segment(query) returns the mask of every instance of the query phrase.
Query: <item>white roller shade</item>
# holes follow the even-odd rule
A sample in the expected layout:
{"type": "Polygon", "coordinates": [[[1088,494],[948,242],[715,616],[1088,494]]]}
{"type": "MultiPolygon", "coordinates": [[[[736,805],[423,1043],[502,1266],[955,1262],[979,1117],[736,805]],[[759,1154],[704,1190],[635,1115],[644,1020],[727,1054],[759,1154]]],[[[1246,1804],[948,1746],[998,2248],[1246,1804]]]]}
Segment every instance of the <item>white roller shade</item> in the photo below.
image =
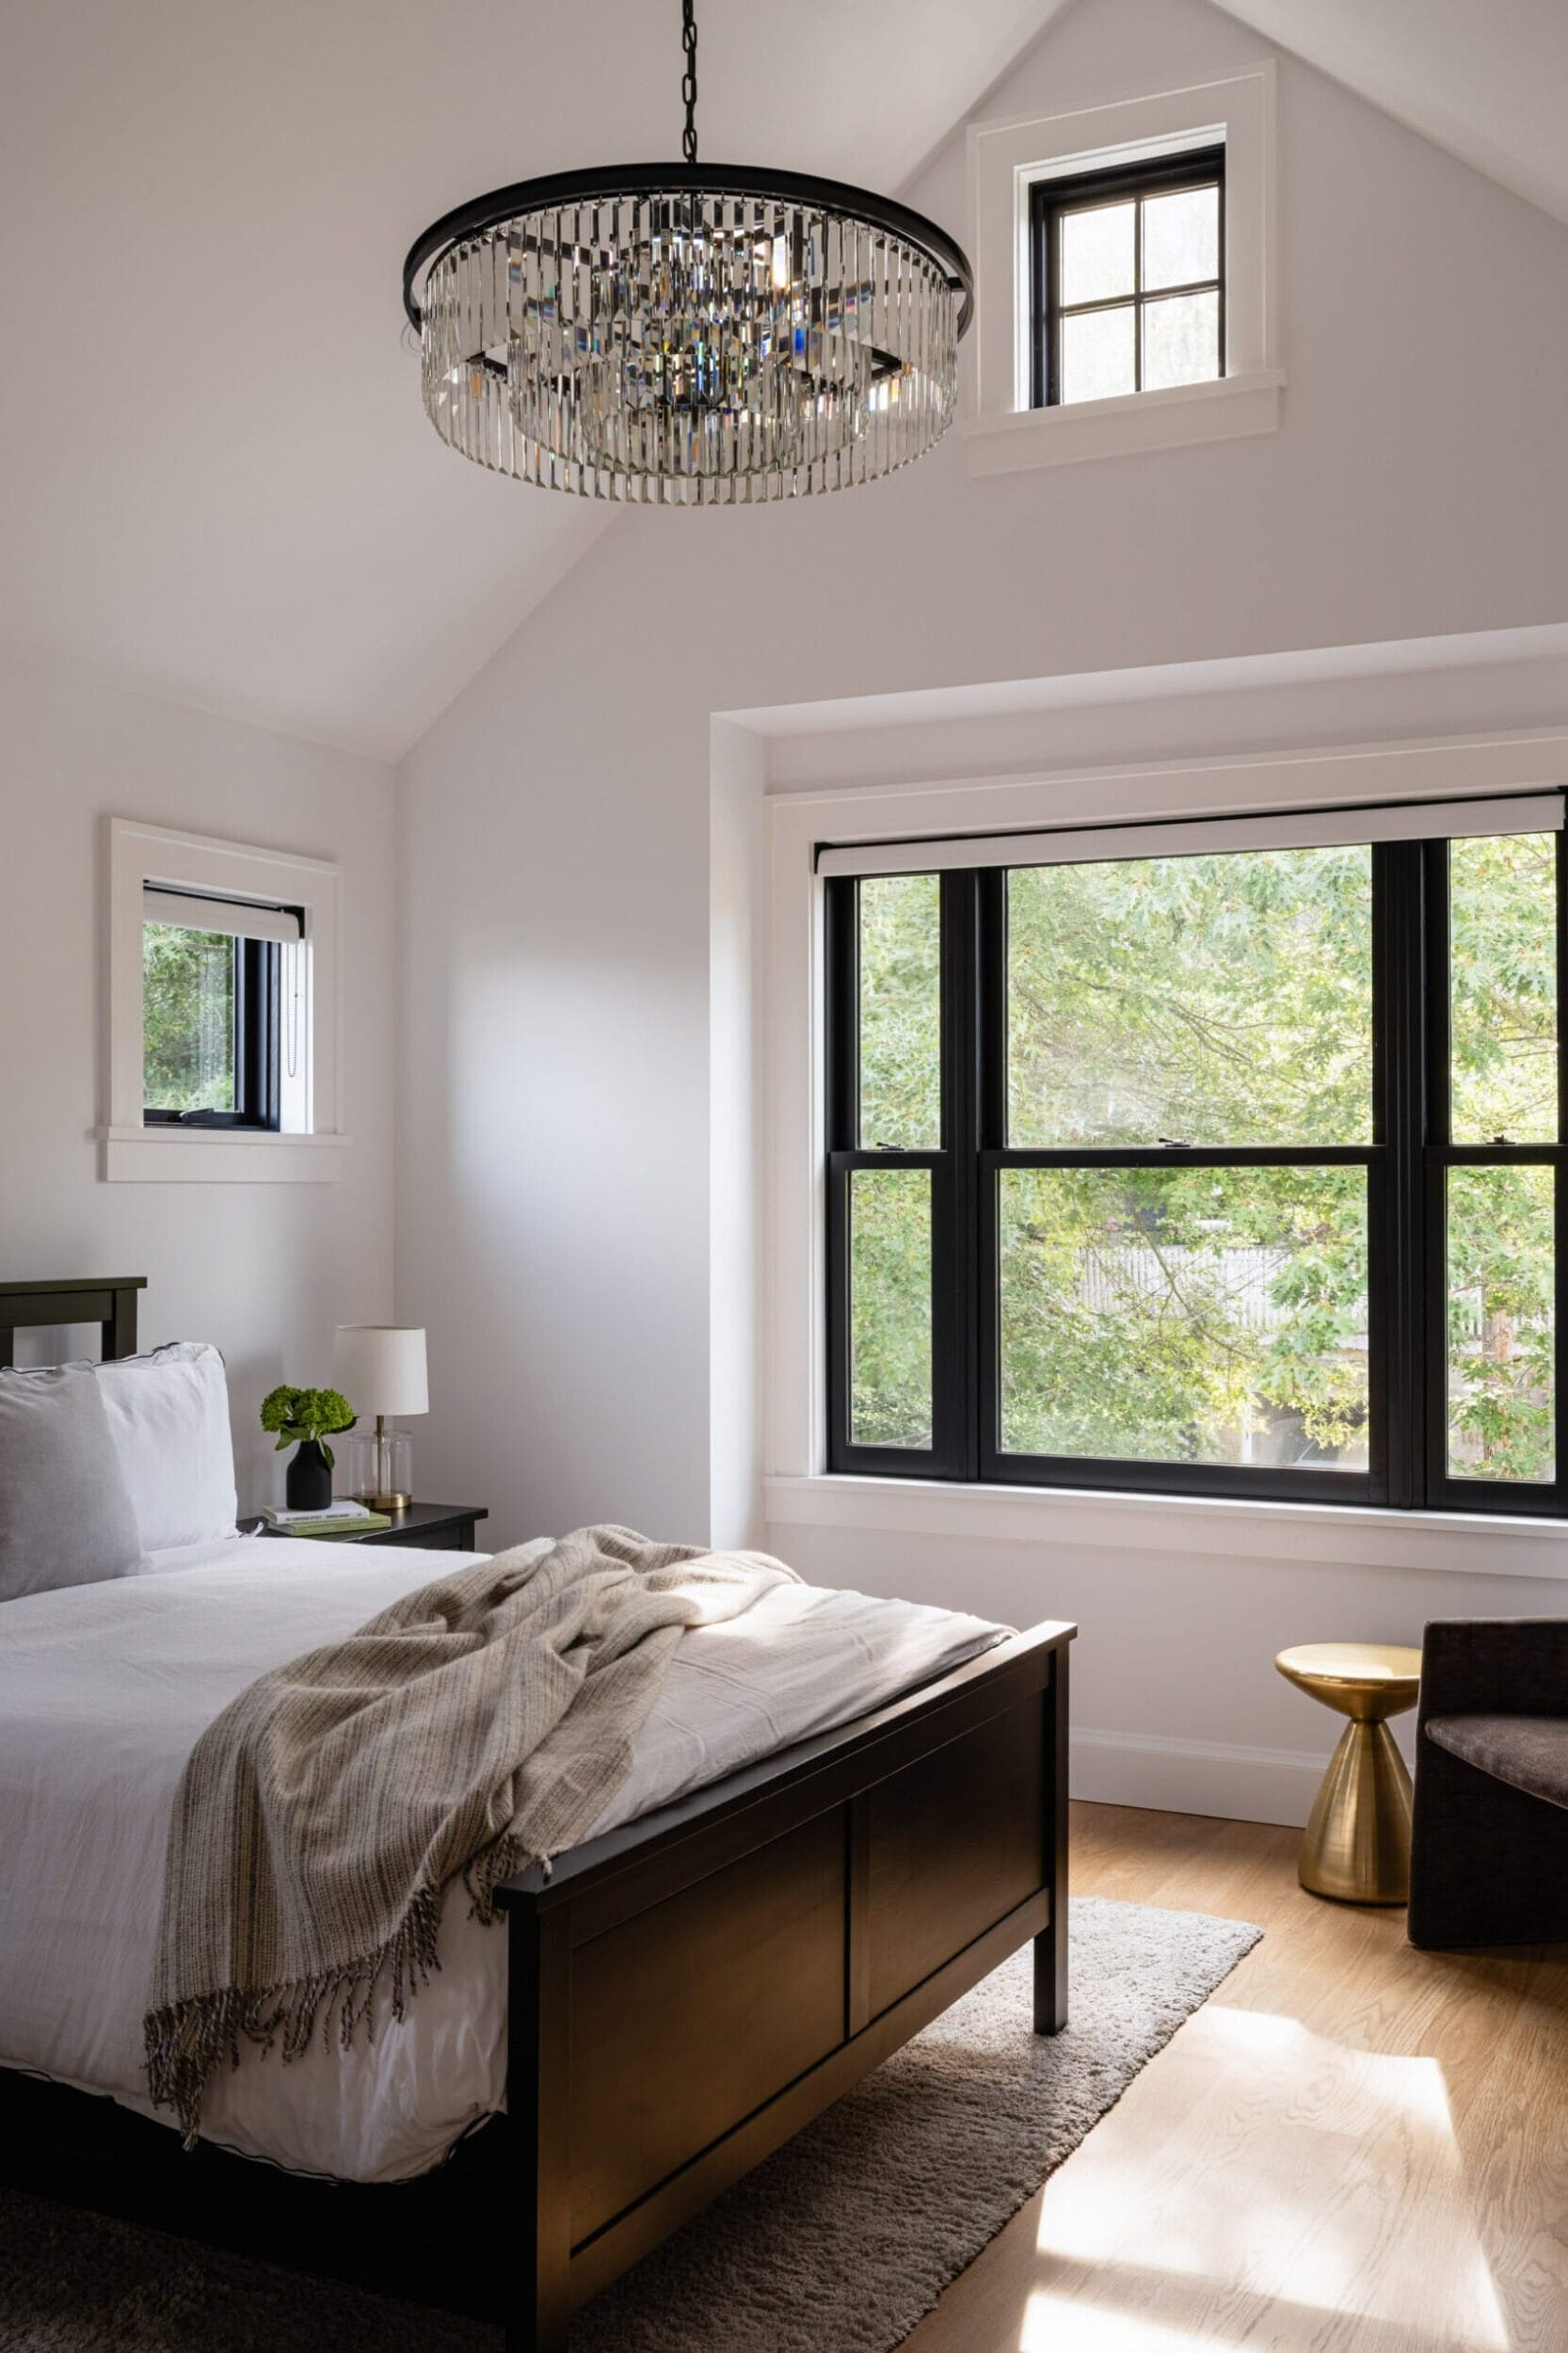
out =
{"type": "Polygon", "coordinates": [[[296,944],[302,936],[299,915],[291,909],[148,887],[143,891],[143,921],[184,926],[206,933],[225,933],[235,936],[296,944]]]}
{"type": "Polygon", "coordinates": [[[1554,792],[1478,799],[1168,822],[822,847],[816,864],[822,875],[881,875],[945,870],[1094,862],[1230,852],[1356,845],[1378,841],[1488,836],[1559,830],[1563,826],[1563,794],[1554,792]]]}

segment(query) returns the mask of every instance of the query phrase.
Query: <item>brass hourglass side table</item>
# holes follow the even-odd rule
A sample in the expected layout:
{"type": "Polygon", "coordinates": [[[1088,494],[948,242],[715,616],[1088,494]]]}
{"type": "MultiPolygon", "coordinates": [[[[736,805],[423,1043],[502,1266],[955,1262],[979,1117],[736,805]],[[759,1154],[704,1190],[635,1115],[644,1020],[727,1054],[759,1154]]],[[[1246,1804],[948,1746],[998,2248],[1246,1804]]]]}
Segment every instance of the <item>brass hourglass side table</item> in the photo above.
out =
{"type": "Polygon", "coordinates": [[[1330,1763],[1304,1834],[1299,1864],[1300,1883],[1310,1892],[1343,1901],[1368,1904],[1402,1904],[1408,1897],[1412,1804],[1412,1780],[1385,1720],[1413,1706],[1418,1694],[1421,1654],[1418,1648],[1360,1643],[1298,1645],[1279,1653],[1274,1664],[1287,1680],[1350,1719],[1330,1763]]]}

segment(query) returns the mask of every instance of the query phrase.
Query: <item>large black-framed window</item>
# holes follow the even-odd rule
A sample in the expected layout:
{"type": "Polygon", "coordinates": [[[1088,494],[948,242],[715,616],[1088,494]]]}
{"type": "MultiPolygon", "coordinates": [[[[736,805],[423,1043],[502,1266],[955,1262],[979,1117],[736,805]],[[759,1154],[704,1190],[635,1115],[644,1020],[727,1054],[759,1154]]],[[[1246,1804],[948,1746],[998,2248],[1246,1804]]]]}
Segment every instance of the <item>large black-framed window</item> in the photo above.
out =
{"type": "Polygon", "coordinates": [[[1556,1039],[1566,950],[1564,855],[1553,829],[1288,848],[1217,852],[834,877],[825,884],[828,1468],[932,1479],[1555,1514],[1568,1508],[1557,1441],[1568,1241],[1563,1075],[1556,1039]]]}
{"type": "Polygon", "coordinates": [[[1224,150],[1222,146],[1034,184],[1031,193],[1032,317],[1032,404],[1040,408],[1213,379],[1224,375],[1224,150]]]}
{"type": "Polygon", "coordinates": [[[191,914],[189,894],[182,894],[178,920],[158,920],[156,895],[148,894],[152,911],[143,924],[143,1124],[278,1129],[280,1124],[282,1040],[282,946],[275,939],[238,935],[226,927],[204,930],[191,914]]]}

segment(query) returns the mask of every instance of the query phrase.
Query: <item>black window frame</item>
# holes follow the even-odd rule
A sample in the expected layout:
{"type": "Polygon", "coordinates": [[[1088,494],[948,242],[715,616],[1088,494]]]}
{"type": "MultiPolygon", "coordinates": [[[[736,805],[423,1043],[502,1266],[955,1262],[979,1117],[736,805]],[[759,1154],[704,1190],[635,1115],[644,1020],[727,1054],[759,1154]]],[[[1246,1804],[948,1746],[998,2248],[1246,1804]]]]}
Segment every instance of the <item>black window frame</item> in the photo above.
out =
{"type": "MultiPolygon", "coordinates": [[[[234,980],[234,1107],[232,1111],[207,1110],[183,1111],[143,1102],[143,1124],[278,1131],[281,1123],[281,946],[279,942],[235,935],[232,939],[234,980]]],[[[289,909],[300,922],[303,936],[303,911],[289,909]]],[[[195,923],[184,922],[181,928],[197,929],[195,923]]]]}
{"type": "MultiPolygon", "coordinates": [[[[835,875],[824,882],[827,1467],[830,1473],[1049,1488],[1077,1488],[1552,1518],[1568,1513],[1568,1059],[1559,1046],[1557,1142],[1454,1144],[1451,1131],[1449,1038],[1449,846],[1447,838],[1371,843],[1373,1128],[1369,1144],[1334,1147],[1172,1145],[1114,1150],[1012,1148],[1006,1141],[1006,867],[947,870],[939,874],[942,1137],[932,1151],[870,1150],[859,1145],[857,877],[835,875]],[[1313,1465],[1238,1465],[1016,1454],[1001,1449],[998,1175],[1007,1167],[1364,1165],[1368,1173],[1369,1465],[1365,1472],[1313,1465]],[[1548,1484],[1459,1476],[1448,1469],[1448,1285],[1444,1192],[1450,1167],[1544,1165],[1554,1171],[1556,1478],[1548,1484]],[[856,1445],[851,1437],[850,1198],[856,1171],[888,1166],[929,1169],[932,1193],[933,1443],[929,1450],[856,1445]]],[[[1555,847],[1558,1019],[1568,1011],[1568,850],[1559,830],[1555,847]]]]}
{"type": "Polygon", "coordinates": [[[1218,376],[1226,375],[1225,150],[1222,144],[1141,163],[1034,183],[1031,190],[1032,352],[1031,404],[1037,408],[1064,405],[1061,398],[1061,324],[1063,316],[1131,306],[1134,312],[1135,392],[1143,388],[1143,315],[1146,303],[1189,292],[1218,291],[1218,376]],[[1144,292],[1141,211],[1134,231],[1134,286],[1131,294],[1083,304],[1062,305],[1057,258],[1060,222],[1066,214],[1212,184],[1218,184],[1218,277],[1144,292]]]}

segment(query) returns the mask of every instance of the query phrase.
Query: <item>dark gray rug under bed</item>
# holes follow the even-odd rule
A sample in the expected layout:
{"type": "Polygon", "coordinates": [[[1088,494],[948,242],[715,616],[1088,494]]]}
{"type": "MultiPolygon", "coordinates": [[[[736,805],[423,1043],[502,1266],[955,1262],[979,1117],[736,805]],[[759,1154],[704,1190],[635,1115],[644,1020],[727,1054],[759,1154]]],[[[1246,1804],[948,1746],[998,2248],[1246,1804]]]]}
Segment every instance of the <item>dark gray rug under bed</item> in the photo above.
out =
{"type": "MultiPolygon", "coordinates": [[[[1256,1926],[1208,1916],[1080,1897],[1072,1903],[1072,2025],[1053,2041],[1030,2033],[1031,1956],[1020,1953],[578,2318],[572,2353],[892,2353],[955,2277],[1112,2106],[1129,2082],[1260,1937],[1256,1926]]],[[[0,2353],[498,2353],[495,2329],[197,2247],[188,2241],[0,2190],[0,2353]]]]}

